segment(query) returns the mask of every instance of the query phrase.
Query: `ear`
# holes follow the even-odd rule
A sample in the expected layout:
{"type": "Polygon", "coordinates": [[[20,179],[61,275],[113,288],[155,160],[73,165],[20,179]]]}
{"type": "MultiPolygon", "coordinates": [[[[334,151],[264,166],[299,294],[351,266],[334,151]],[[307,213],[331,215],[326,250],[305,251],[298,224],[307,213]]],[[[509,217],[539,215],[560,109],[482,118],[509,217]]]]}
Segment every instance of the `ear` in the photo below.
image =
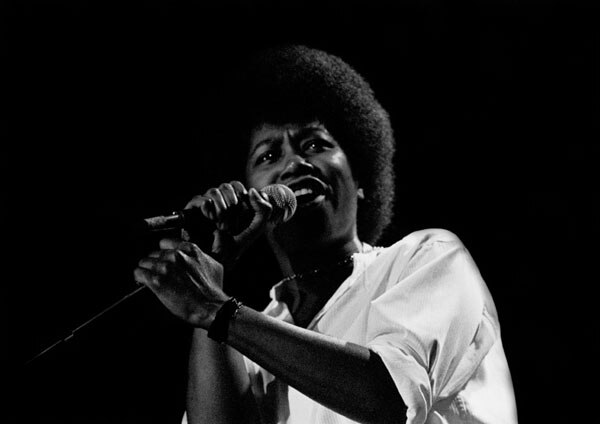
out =
{"type": "Polygon", "coordinates": [[[365,196],[364,197],[364,192],[362,188],[358,188],[357,191],[357,198],[361,200],[364,200],[365,196]]]}

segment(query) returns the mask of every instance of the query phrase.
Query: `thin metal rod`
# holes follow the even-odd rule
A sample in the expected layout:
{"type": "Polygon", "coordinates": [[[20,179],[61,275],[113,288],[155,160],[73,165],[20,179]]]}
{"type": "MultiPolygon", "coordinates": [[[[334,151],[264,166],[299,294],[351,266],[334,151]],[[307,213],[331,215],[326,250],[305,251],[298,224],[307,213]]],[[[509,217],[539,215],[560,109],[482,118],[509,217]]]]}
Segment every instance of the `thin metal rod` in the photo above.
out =
{"type": "Polygon", "coordinates": [[[26,362],[25,363],[26,366],[30,364],[47,353],[55,348],[59,345],[68,341],[74,337],[76,333],[96,320],[131,297],[143,290],[146,286],[142,285],[123,297],[100,312],[71,331],[70,334],[65,337],[58,340],[37,354],[26,362]]]}

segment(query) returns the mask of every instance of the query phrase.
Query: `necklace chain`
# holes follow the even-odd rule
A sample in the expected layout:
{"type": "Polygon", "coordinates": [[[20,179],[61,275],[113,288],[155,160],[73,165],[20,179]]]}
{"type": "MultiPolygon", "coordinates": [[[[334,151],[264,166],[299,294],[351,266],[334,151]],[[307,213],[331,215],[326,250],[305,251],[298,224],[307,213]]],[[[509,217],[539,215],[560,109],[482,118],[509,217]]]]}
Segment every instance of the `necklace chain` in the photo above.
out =
{"type": "Polygon", "coordinates": [[[291,275],[284,278],[279,282],[282,283],[293,280],[302,280],[309,276],[311,277],[319,274],[324,271],[336,268],[350,263],[353,259],[354,254],[352,254],[333,264],[325,266],[308,271],[291,275]]]}

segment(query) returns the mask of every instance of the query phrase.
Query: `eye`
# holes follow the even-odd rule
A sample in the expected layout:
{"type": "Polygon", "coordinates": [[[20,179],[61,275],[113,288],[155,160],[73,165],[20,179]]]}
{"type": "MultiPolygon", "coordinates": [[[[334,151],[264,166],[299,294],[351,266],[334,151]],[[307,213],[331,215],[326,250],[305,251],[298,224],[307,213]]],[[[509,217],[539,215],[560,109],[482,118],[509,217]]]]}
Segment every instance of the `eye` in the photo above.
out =
{"type": "Polygon", "coordinates": [[[278,157],[278,152],[273,149],[269,149],[262,153],[257,156],[255,161],[254,162],[255,166],[260,165],[264,163],[272,163],[276,161],[278,157]]]}
{"type": "Polygon", "coordinates": [[[302,147],[303,151],[315,153],[322,152],[333,146],[329,141],[319,138],[313,138],[303,142],[302,147]]]}

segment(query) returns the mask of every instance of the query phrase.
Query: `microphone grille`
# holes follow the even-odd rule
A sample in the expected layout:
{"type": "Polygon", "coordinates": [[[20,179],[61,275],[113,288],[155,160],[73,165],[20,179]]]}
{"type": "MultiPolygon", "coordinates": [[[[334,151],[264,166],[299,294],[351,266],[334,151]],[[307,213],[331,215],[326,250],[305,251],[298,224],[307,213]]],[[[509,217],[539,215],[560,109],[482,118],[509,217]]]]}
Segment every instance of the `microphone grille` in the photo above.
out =
{"type": "Polygon", "coordinates": [[[296,210],[297,204],[296,198],[292,190],[287,186],[280,184],[272,184],[261,189],[261,192],[266,193],[270,200],[274,208],[273,213],[274,215],[272,219],[276,222],[286,222],[292,217],[296,210]]]}

